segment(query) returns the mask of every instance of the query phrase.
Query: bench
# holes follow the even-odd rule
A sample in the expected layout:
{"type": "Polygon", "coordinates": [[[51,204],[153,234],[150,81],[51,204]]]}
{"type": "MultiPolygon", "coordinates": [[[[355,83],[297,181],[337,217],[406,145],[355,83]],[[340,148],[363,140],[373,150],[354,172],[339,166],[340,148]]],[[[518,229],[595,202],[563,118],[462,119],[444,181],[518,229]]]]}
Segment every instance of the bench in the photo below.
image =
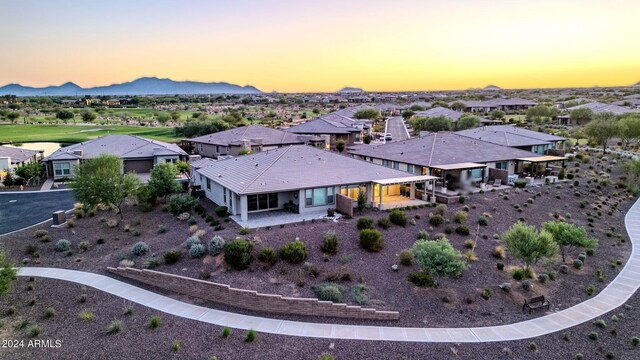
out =
{"type": "Polygon", "coordinates": [[[523,313],[527,308],[529,311],[529,315],[533,309],[537,309],[547,307],[547,310],[551,309],[550,308],[550,302],[545,297],[541,295],[541,296],[534,297],[530,299],[525,299],[522,309],[523,313]]]}

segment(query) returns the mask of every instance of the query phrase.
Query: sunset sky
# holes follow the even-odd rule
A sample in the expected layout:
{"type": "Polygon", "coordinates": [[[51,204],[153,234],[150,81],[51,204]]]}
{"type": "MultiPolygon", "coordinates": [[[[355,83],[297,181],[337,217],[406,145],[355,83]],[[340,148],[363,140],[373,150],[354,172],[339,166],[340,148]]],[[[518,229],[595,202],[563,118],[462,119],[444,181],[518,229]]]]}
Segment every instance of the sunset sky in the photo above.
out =
{"type": "Polygon", "coordinates": [[[253,0],[202,1],[192,0],[0,0],[0,85],[11,83],[33,86],[57,85],[69,80],[85,87],[129,81],[142,76],[166,77],[176,80],[224,81],[241,85],[251,84],[264,91],[302,92],[335,91],[345,86],[361,87],[370,91],[463,89],[493,84],[506,88],[608,86],[630,85],[640,80],[640,27],[637,23],[640,6],[639,0],[484,0],[386,0],[322,0],[253,0]]]}

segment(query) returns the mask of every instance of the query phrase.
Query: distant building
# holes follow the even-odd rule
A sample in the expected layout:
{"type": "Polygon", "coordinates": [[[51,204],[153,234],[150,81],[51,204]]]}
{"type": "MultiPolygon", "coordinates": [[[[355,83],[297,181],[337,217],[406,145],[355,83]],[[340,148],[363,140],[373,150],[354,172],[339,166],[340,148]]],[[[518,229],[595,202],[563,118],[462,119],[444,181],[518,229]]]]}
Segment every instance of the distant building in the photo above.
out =
{"type": "Polygon", "coordinates": [[[6,171],[14,171],[18,167],[33,162],[37,162],[41,160],[43,152],[42,150],[38,151],[7,146],[0,146],[0,180],[4,179],[6,171]]]}
{"type": "Polygon", "coordinates": [[[493,126],[484,126],[476,128],[457,131],[456,134],[479,140],[489,142],[494,144],[516,148],[542,155],[547,153],[550,149],[562,150],[567,139],[562,137],[517,127],[512,125],[495,125],[493,126]]]}

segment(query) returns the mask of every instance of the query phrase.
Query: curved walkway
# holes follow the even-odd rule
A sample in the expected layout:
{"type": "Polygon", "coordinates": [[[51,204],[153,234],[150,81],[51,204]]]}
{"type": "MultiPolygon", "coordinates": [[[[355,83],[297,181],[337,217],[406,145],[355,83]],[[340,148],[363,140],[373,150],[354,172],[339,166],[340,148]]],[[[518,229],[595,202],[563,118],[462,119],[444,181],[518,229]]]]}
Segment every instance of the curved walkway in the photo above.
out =
{"type": "Polygon", "coordinates": [[[632,246],[632,253],[627,263],[615,279],[597,295],[579,304],[561,311],[534,319],[516,323],[498,326],[463,328],[415,328],[309,323],[251,316],[207,308],[183,302],[145,290],[109,277],[97,274],[56,268],[25,267],[19,270],[19,276],[36,276],[69,281],[92,287],[162,312],[203,322],[240,329],[253,329],[260,332],[276,334],[319,338],[427,342],[486,342],[516,340],[536,337],[563,330],[594,319],[624,304],[640,286],[640,200],[638,200],[625,216],[625,225],[629,234],[632,246]]]}

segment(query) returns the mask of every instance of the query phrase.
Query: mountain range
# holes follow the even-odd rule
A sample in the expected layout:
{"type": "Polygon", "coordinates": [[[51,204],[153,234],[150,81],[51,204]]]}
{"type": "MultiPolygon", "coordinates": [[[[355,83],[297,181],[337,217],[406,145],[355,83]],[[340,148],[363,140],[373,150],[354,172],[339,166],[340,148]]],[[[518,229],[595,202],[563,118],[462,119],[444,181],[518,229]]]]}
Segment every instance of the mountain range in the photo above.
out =
{"type": "Polygon", "coordinates": [[[83,88],[72,82],[65,83],[59,86],[51,86],[40,88],[29,87],[18,84],[10,84],[0,87],[0,95],[33,96],[77,96],[92,95],[96,96],[137,95],[170,95],[179,94],[183,95],[198,94],[258,94],[262,92],[253,86],[241,86],[224,82],[216,82],[176,81],[169,79],[162,79],[154,77],[143,77],[133,81],[103,86],[87,88],[83,88]]]}

